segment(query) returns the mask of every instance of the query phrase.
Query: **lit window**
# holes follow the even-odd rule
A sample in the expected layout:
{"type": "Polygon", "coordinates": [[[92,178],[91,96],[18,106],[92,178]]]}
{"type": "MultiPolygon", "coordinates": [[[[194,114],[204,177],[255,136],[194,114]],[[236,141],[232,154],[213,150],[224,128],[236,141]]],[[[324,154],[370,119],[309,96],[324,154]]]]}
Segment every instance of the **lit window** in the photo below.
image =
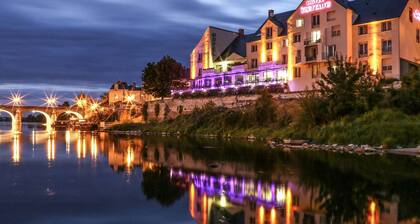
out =
{"type": "Polygon", "coordinates": [[[296,21],[296,27],[299,28],[304,26],[304,19],[302,18],[298,19],[296,21]]]}
{"type": "Polygon", "coordinates": [[[337,56],[336,55],[336,45],[329,45],[327,48],[327,54],[328,58],[333,57],[337,56]]]}
{"type": "Polygon", "coordinates": [[[314,43],[316,43],[320,41],[321,39],[321,31],[315,31],[311,32],[311,41],[314,43]]]}
{"type": "Polygon", "coordinates": [[[282,40],[282,45],[283,47],[287,47],[288,45],[288,41],[289,40],[286,39],[282,40]]]}

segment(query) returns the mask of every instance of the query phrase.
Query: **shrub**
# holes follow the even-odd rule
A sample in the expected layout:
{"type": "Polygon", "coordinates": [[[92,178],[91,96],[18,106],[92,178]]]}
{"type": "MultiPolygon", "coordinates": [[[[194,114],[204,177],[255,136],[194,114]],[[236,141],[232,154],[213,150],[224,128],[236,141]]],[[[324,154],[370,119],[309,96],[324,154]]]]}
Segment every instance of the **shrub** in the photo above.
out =
{"type": "Polygon", "coordinates": [[[402,85],[400,89],[391,91],[392,96],[391,99],[391,104],[395,107],[399,108],[405,112],[409,114],[416,114],[420,113],[420,71],[416,71],[418,72],[413,72],[407,75],[402,77],[402,85]]]}
{"type": "Polygon", "coordinates": [[[267,92],[269,91],[264,91],[258,100],[256,101],[255,106],[255,113],[254,115],[256,120],[259,125],[266,125],[271,122],[274,122],[276,119],[276,108],[273,101],[272,96],[267,92]]]}

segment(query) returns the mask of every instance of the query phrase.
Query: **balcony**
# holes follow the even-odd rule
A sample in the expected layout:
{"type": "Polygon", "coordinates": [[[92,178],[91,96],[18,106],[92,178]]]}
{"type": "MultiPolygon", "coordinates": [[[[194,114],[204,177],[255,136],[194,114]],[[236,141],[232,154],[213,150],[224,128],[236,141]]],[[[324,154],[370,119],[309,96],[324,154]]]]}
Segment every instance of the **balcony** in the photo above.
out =
{"type": "Polygon", "coordinates": [[[315,55],[308,55],[310,56],[306,56],[306,62],[312,62],[317,60],[317,56],[315,55]]]}
{"type": "Polygon", "coordinates": [[[310,39],[306,39],[305,38],[304,43],[305,46],[312,45],[316,44],[321,43],[321,39],[314,40],[310,39]]]}

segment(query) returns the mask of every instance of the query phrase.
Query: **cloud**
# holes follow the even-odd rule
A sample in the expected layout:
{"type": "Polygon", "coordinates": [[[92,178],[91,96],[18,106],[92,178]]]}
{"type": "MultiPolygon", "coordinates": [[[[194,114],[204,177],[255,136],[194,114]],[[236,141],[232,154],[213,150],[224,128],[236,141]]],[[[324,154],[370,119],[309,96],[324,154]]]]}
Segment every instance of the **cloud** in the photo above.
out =
{"type": "MultiPolygon", "coordinates": [[[[0,84],[7,83],[25,88],[38,83],[59,87],[71,86],[68,88],[82,90],[87,86],[92,85],[99,88],[108,88],[111,83],[118,80],[139,82],[141,72],[146,63],[158,60],[163,56],[169,54],[188,66],[189,55],[206,26],[211,25],[234,30],[245,27],[248,32],[253,31],[258,27],[266,15],[268,9],[273,8],[278,12],[288,10],[297,6],[300,0],[262,0],[258,1],[248,0],[227,1],[223,0],[155,0],[151,1],[135,0],[46,0],[39,1],[28,0],[3,0],[0,6],[0,73],[0,84]]],[[[66,91],[60,87],[58,91],[66,91]]]]}

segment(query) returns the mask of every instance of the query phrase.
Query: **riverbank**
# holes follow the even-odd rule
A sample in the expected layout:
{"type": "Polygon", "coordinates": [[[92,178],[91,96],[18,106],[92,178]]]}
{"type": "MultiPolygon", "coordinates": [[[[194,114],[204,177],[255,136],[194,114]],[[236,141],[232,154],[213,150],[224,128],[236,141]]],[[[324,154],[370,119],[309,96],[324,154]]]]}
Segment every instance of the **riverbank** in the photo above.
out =
{"type": "Polygon", "coordinates": [[[243,121],[243,117],[250,116],[250,114],[246,115],[247,112],[220,108],[207,107],[207,108],[198,109],[191,114],[181,116],[175,119],[161,122],[153,122],[145,124],[125,124],[113,126],[110,131],[130,132],[138,134],[152,133],[160,135],[181,135],[207,137],[234,138],[240,138],[252,140],[257,140],[272,141],[278,144],[283,143],[290,139],[302,139],[307,140],[301,142],[312,143],[319,145],[325,144],[332,145],[369,145],[373,148],[385,149],[403,147],[409,147],[416,148],[420,143],[420,116],[413,116],[407,115],[399,111],[390,109],[382,110],[375,110],[358,117],[348,117],[326,124],[305,129],[296,124],[291,124],[281,127],[281,121],[250,125],[250,121],[243,121]]]}

